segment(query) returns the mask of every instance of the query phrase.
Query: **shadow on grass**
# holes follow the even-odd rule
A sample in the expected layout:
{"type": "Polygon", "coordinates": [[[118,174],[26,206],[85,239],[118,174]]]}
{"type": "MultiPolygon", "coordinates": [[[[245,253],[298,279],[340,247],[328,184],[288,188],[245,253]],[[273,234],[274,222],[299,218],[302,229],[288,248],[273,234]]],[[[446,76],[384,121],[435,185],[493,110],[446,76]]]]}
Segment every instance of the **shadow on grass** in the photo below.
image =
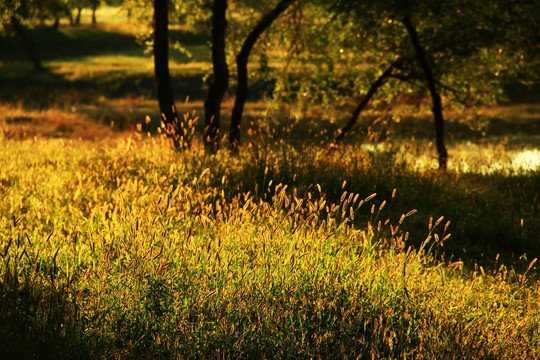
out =
{"type": "MultiPolygon", "coordinates": [[[[131,53],[135,50],[142,56],[142,49],[133,35],[116,32],[111,32],[88,26],[89,27],[63,27],[58,31],[41,28],[37,28],[29,31],[29,36],[36,42],[36,50],[43,60],[51,60],[86,56],[110,54],[120,54],[127,51],[131,53]]],[[[26,60],[26,52],[24,47],[18,38],[2,38],[0,40],[0,60],[8,62],[17,62],[26,60]]]]}
{"type": "Polygon", "coordinates": [[[69,290],[64,286],[57,287],[46,284],[47,280],[43,279],[35,279],[19,284],[18,274],[11,269],[8,262],[3,277],[0,281],[0,340],[0,359],[90,359],[89,352],[88,340],[85,336],[76,305],[70,298],[69,290]]]}
{"type": "MultiPolygon", "coordinates": [[[[15,76],[2,79],[0,86],[0,95],[3,101],[15,103],[21,103],[24,107],[44,109],[64,104],[85,102],[91,103],[100,97],[113,98],[122,98],[133,96],[156,99],[155,82],[153,73],[131,73],[119,71],[115,71],[101,75],[97,75],[91,78],[86,78],[71,80],[62,75],[50,72],[43,74],[33,74],[25,76],[15,76]]],[[[204,95],[202,73],[193,72],[173,75],[173,89],[179,99],[188,96],[194,99],[202,99],[204,95]]]]}
{"type": "MultiPolygon", "coordinates": [[[[41,27],[36,28],[29,31],[29,37],[35,41],[37,52],[44,61],[108,55],[144,56],[144,47],[134,34],[123,32],[111,31],[91,26],[79,26],[75,27],[63,26],[57,31],[41,27]]],[[[179,30],[170,30],[171,41],[178,42],[192,54],[193,60],[202,61],[210,61],[209,37],[204,33],[195,33],[179,30]]],[[[0,37],[0,62],[15,63],[27,61],[27,54],[25,48],[18,37],[0,37]]],[[[171,48],[171,59],[189,63],[191,59],[175,49],[171,48]]]]}

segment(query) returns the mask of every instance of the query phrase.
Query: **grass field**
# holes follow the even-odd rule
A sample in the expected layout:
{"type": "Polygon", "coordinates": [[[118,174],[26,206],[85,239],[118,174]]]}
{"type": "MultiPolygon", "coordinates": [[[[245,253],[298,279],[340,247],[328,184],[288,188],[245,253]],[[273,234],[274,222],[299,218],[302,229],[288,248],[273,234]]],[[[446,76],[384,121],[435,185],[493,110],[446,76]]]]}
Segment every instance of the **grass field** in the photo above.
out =
{"type": "MultiPolygon", "coordinates": [[[[36,29],[50,73],[34,75],[11,40],[1,39],[0,72],[0,359],[366,358],[371,359],[540,359],[540,284],[537,259],[540,254],[540,104],[515,104],[479,109],[480,118],[491,120],[483,135],[461,124],[459,113],[448,112],[450,164],[446,174],[437,170],[427,111],[402,108],[399,121],[372,121],[390,116],[379,109],[369,110],[358,131],[336,150],[328,146],[332,134],[340,125],[316,107],[303,118],[291,117],[286,108],[270,113],[261,98],[248,103],[245,142],[239,156],[205,154],[197,141],[189,152],[172,151],[167,140],[145,125],[146,115],[153,121],[158,118],[152,75],[152,60],[138,47],[131,28],[124,20],[113,21],[114,12],[109,8],[98,28],[62,26],[59,33],[36,29]]],[[[209,64],[202,37],[185,41],[194,58],[188,59],[173,53],[172,69],[181,112],[200,112],[204,90],[202,78],[209,64]]],[[[227,114],[232,104],[229,98],[225,105],[227,114]]]]}

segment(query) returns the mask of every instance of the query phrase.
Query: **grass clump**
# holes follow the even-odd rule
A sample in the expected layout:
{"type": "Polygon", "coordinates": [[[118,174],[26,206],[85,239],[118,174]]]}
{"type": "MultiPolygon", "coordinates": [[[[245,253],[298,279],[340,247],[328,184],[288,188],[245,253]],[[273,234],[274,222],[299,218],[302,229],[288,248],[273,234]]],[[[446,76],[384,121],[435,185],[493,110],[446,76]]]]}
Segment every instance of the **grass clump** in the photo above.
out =
{"type": "MultiPolygon", "coordinates": [[[[210,157],[195,149],[191,155],[179,154],[153,141],[118,140],[111,144],[93,142],[37,139],[24,141],[2,140],[0,247],[0,336],[0,358],[119,358],[123,359],[218,358],[334,358],[341,357],[437,359],[443,358],[522,359],[539,357],[539,290],[534,261],[529,260],[522,273],[502,264],[489,270],[479,265],[469,271],[462,261],[439,258],[456,226],[443,217],[416,213],[401,189],[392,186],[413,179],[406,169],[382,170],[371,157],[332,155],[311,151],[250,151],[236,159],[223,154],[210,157]],[[392,174],[386,187],[376,195],[372,192],[380,177],[392,174]],[[407,226],[423,215],[424,227],[407,226]],[[409,247],[410,238],[418,239],[418,247],[409,247]]],[[[426,174],[421,181],[435,188],[439,183],[426,174]]]]}

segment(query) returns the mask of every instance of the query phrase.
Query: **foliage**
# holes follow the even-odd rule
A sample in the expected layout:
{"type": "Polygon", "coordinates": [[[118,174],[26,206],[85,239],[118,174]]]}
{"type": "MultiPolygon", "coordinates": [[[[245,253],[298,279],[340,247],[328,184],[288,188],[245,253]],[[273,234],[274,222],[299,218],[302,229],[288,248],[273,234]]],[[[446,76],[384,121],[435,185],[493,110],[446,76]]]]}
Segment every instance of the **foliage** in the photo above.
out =
{"type": "Polygon", "coordinates": [[[10,0],[4,1],[0,4],[0,10],[2,14],[0,20],[5,32],[11,33],[10,25],[14,18],[24,26],[33,26],[40,22],[57,17],[61,17],[69,15],[69,3],[65,0],[47,0],[43,1],[33,0],[22,1],[16,0],[10,0]]]}
{"type": "MultiPolygon", "coordinates": [[[[355,13],[358,26],[376,49],[373,53],[387,56],[398,55],[409,58],[411,49],[404,37],[404,31],[402,23],[403,16],[411,13],[414,22],[417,26],[420,37],[427,50],[430,62],[439,78],[442,89],[459,103],[480,102],[492,102],[500,97],[501,81],[509,81],[508,77],[501,77],[501,68],[513,74],[519,67],[527,66],[506,53],[520,47],[519,53],[528,52],[536,47],[531,45],[538,31],[538,20],[535,12],[529,13],[531,5],[527,2],[487,3],[481,1],[465,2],[457,0],[444,2],[430,1],[397,1],[385,2],[337,1],[330,2],[335,10],[355,13]]],[[[413,68],[409,74],[413,81],[417,76],[413,68]]],[[[537,62],[531,59],[531,64],[537,62]]]]}

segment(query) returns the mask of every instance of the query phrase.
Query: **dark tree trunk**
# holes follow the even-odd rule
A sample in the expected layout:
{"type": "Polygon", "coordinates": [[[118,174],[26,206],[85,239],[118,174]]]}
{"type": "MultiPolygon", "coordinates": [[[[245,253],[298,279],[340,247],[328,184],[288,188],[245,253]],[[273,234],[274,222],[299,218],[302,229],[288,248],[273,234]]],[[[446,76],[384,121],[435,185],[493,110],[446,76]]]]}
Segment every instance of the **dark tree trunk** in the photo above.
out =
{"type": "Polygon", "coordinates": [[[93,0],[92,3],[92,16],[91,14],[92,21],[92,25],[95,26],[97,25],[96,12],[97,9],[99,5],[99,0],[93,0]]]}
{"type": "Polygon", "coordinates": [[[264,31],[272,24],[274,20],[290,6],[296,0],[281,0],[276,7],[264,16],[249,34],[243,44],[240,53],[236,56],[237,68],[237,92],[231,118],[229,142],[229,151],[236,152],[240,142],[241,132],[241,121],[247,95],[248,79],[248,71],[247,67],[250,54],[254,45],[264,31]]]}
{"type": "Polygon", "coordinates": [[[373,96],[380,87],[385,84],[387,80],[392,74],[393,68],[401,66],[399,65],[403,62],[403,58],[399,58],[391,64],[376,80],[371,86],[362,101],[358,105],[353,112],[347,124],[341,129],[339,133],[334,140],[334,144],[338,144],[352,128],[356,123],[362,111],[366,107],[373,96]]]}
{"type": "Polygon", "coordinates": [[[36,72],[43,72],[46,70],[42,63],[41,59],[35,48],[35,44],[33,40],[28,36],[24,27],[17,18],[13,17],[11,19],[11,23],[16,32],[21,39],[26,49],[28,56],[32,63],[36,72]]]}
{"type": "Polygon", "coordinates": [[[154,0],[154,44],[153,48],[155,71],[155,78],[159,105],[166,132],[173,139],[175,148],[180,148],[187,145],[184,130],[180,125],[174,102],[174,98],[172,90],[172,86],[169,68],[168,49],[169,44],[168,27],[168,17],[167,0],[154,0]]]}
{"type": "Polygon", "coordinates": [[[214,0],[212,7],[212,22],[211,39],[213,70],[213,76],[209,81],[209,85],[205,102],[205,118],[204,141],[206,149],[211,153],[215,153],[219,147],[220,108],[222,100],[228,88],[229,82],[229,72],[226,60],[226,56],[225,47],[226,43],[225,38],[225,33],[227,25],[226,15],[227,5],[227,0],[214,0]]]}
{"type": "Polygon", "coordinates": [[[53,22],[52,29],[56,31],[57,30],[58,30],[60,22],[60,19],[57,17],[55,17],[54,24],[53,22]]]}
{"type": "Polygon", "coordinates": [[[82,8],[77,8],[77,12],[74,23],[76,25],[80,25],[81,19],[82,8]]]}
{"type": "Polygon", "coordinates": [[[417,32],[409,16],[405,16],[404,23],[414,48],[417,60],[424,74],[426,83],[428,87],[432,100],[432,111],[434,118],[436,134],[436,145],[438,153],[439,168],[443,170],[447,168],[448,153],[444,141],[444,121],[442,109],[442,104],[440,95],[436,87],[436,83],[430,66],[427,60],[425,52],[420,43],[417,32]]]}

